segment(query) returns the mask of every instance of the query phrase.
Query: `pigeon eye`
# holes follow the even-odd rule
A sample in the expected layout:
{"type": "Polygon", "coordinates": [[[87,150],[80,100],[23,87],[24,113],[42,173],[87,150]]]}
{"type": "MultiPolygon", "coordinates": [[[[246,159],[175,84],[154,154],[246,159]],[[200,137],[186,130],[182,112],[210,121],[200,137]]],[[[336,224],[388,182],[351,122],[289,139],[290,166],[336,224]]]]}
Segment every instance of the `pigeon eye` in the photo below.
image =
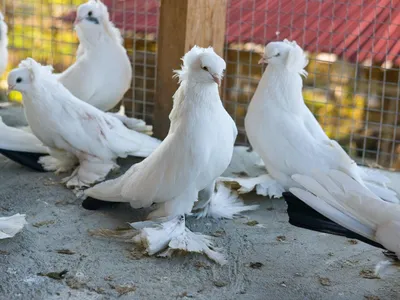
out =
{"type": "Polygon", "coordinates": [[[208,72],[208,68],[204,66],[203,68],[202,66],[202,69],[208,72]]]}
{"type": "Polygon", "coordinates": [[[22,82],[22,78],[20,77],[19,76],[16,80],[16,83],[21,83],[22,82]]]}
{"type": "Polygon", "coordinates": [[[280,55],[280,53],[278,53],[274,56],[277,57],[281,56],[280,55]]]}
{"type": "Polygon", "coordinates": [[[90,18],[93,14],[93,12],[91,11],[90,12],[89,10],[88,15],[90,18]]]}

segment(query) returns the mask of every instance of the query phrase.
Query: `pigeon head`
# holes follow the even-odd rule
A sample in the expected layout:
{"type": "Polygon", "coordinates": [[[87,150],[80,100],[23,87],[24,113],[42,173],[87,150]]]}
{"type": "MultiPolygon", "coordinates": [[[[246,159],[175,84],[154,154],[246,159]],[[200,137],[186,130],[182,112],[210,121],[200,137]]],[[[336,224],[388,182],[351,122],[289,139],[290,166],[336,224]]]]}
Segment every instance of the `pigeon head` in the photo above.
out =
{"type": "Polygon", "coordinates": [[[79,27],[86,29],[95,28],[100,26],[100,24],[103,20],[108,21],[109,17],[108,11],[106,6],[99,0],[89,0],[88,2],[83,4],[78,7],[77,14],[74,24],[79,27]]]}
{"type": "Polygon", "coordinates": [[[195,46],[190,50],[188,51],[182,59],[183,65],[181,70],[176,70],[175,73],[179,78],[180,82],[184,80],[190,79],[196,82],[201,83],[215,83],[219,86],[223,77],[226,66],[225,61],[219,56],[215,52],[212,47],[207,48],[203,48],[195,46]]]}
{"type": "Polygon", "coordinates": [[[36,79],[43,75],[47,76],[52,74],[53,68],[50,66],[43,66],[31,58],[27,58],[27,59],[21,62],[18,68],[15,69],[10,72],[7,79],[8,85],[8,89],[9,91],[13,90],[21,92],[25,92],[31,89],[33,84],[35,83],[36,79]]]}
{"type": "Polygon", "coordinates": [[[8,90],[10,91],[14,90],[15,91],[24,92],[30,89],[32,84],[33,79],[29,70],[25,68],[19,68],[12,70],[9,74],[7,79],[8,83],[8,90]]]}
{"type": "Polygon", "coordinates": [[[264,54],[258,63],[268,63],[268,65],[280,66],[285,68],[291,71],[297,72],[303,75],[308,74],[304,71],[304,67],[308,64],[308,60],[304,54],[304,51],[299,47],[295,41],[291,42],[285,39],[284,41],[272,42],[266,45],[264,54]]]}
{"type": "Polygon", "coordinates": [[[76,19],[74,23],[77,31],[80,42],[83,43],[88,42],[92,44],[96,44],[99,40],[98,36],[93,33],[95,32],[100,32],[104,33],[109,36],[112,40],[119,44],[123,44],[123,39],[119,30],[114,25],[110,20],[108,11],[107,6],[103,4],[100,0],[89,0],[88,2],[83,4],[78,7],[76,19]]]}

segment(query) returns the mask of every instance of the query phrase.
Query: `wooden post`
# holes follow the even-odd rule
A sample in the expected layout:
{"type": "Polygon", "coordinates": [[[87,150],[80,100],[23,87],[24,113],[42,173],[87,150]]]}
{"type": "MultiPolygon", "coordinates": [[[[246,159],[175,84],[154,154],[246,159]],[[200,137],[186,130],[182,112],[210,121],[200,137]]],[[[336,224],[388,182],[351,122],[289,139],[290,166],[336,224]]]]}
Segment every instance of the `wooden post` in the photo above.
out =
{"type": "Polygon", "coordinates": [[[168,132],[170,123],[168,116],[172,108],[172,97],[178,87],[177,80],[172,78],[172,70],[181,68],[181,58],[192,46],[197,45],[203,47],[212,46],[219,55],[223,55],[226,21],[226,8],[227,0],[161,0],[159,24],[158,51],[155,104],[154,117],[154,136],[161,139],[165,138],[168,132]]]}

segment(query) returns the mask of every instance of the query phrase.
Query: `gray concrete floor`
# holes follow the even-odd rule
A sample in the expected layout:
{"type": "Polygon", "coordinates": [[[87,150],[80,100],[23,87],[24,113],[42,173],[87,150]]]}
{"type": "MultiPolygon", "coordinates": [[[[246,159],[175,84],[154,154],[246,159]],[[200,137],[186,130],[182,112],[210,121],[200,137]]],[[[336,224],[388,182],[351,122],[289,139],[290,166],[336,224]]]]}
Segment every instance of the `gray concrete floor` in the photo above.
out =
{"type": "MultiPolygon", "coordinates": [[[[94,212],[83,209],[71,191],[64,188],[59,182],[62,177],[47,173],[35,173],[0,156],[0,215],[11,215],[15,213],[26,213],[29,224],[14,239],[0,240],[0,299],[208,299],[400,299],[400,272],[393,272],[380,279],[368,279],[361,276],[360,272],[373,270],[376,264],[385,259],[380,250],[361,243],[353,243],[347,239],[300,229],[287,224],[286,204],[281,199],[273,200],[250,195],[245,199],[249,204],[260,203],[261,209],[248,213],[246,218],[231,220],[188,220],[188,226],[191,230],[217,236],[213,239],[230,262],[224,266],[216,265],[200,255],[188,255],[164,259],[152,257],[139,257],[130,253],[133,245],[103,238],[91,237],[87,231],[91,229],[125,227],[126,223],[144,219],[147,212],[143,210],[136,211],[125,205],[94,212]],[[65,269],[69,271],[65,279],[59,280],[38,276],[37,273],[59,272],[65,269]],[[134,286],[136,290],[124,294],[123,286],[134,286]],[[57,253],[61,248],[70,250],[75,253],[70,255],[57,253]],[[255,227],[245,224],[250,220],[257,220],[260,225],[255,227]],[[255,263],[263,264],[258,269],[255,263]]],[[[22,125],[20,109],[0,109],[6,123],[12,125],[22,125]]],[[[122,171],[134,163],[133,159],[121,161],[122,171]]]]}

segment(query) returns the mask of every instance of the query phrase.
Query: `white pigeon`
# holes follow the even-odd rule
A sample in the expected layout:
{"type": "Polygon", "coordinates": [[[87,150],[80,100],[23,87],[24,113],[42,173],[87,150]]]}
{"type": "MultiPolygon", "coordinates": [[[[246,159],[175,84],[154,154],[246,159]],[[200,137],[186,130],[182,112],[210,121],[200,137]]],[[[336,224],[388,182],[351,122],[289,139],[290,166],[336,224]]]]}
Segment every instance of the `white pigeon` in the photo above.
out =
{"type": "MultiPolygon", "coordinates": [[[[271,189],[275,191],[279,190],[282,192],[299,185],[290,177],[294,174],[300,174],[311,175],[314,170],[328,171],[330,169],[340,170],[351,176],[366,188],[385,200],[398,203],[397,194],[385,186],[389,179],[377,172],[370,172],[360,168],[347,154],[336,141],[329,139],[311,112],[304,103],[302,92],[302,82],[301,75],[308,75],[304,69],[308,62],[303,51],[296,43],[285,40],[281,42],[271,42],[266,46],[264,55],[260,62],[269,63],[256,90],[248,109],[245,119],[245,127],[249,141],[255,151],[262,158],[269,176],[275,181],[271,189]]],[[[267,184],[271,184],[271,180],[267,179],[267,184]]]]}
{"type": "Polygon", "coordinates": [[[3,74],[7,67],[8,61],[8,48],[7,50],[8,42],[8,37],[7,35],[8,31],[8,27],[4,20],[4,17],[2,13],[0,13],[0,76],[3,74]]]}
{"type": "MultiPolygon", "coordinates": [[[[296,187],[290,188],[290,192],[316,211],[337,224],[331,225],[328,232],[342,235],[343,231],[342,226],[350,231],[367,239],[365,242],[378,243],[388,250],[394,252],[400,259],[400,205],[383,201],[377,196],[347,174],[337,170],[328,170],[330,171],[317,172],[312,176],[296,174],[291,177],[301,188],[296,187]]],[[[304,219],[310,218],[310,214],[307,214],[303,208],[304,219]]],[[[318,218],[314,220],[314,226],[319,223],[318,218]]],[[[312,228],[316,231],[320,228],[312,228]]]]}
{"type": "MultiPolygon", "coordinates": [[[[76,62],[61,74],[55,74],[60,82],[76,97],[104,111],[114,108],[126,92],[130,88],[132,76],[132,67],[123,44],[123,40],[119,31],[110,20],[107,7],[99,1],[91,0],[79,6],[75,26],[80,42],[78,49],[76,62]]],[[[28,145],[35,138],[22,134],[7,137],[9,133],[4,127],[0,135],[21,145],[14,149],[10,143],[4,148],[0,148],[0,152],[7,152],[7,157],[23,165],[40,170],[40,166],[37,162],[37,156],[29,152],[34,145],[28,145]],[[17,141],[17,137],[22,138],[17,141]]],[[[153,127],[148,125],[142,120],[127,117],[123,114],[117,113],[108,113],[123,122],[128,128],[151,135],[153,127]]],[[[46,163],[46,171],[63,170],[68,170],[74,167],[76,160],[64,156],[57,159],[50,157],[42,158],[46,163]]],[[[4,71],[7,61],[7,25],[1,20],[0,27],[0,71],[4,71]]],[[[29,127],[23,129],[29,132],[29,127]]],[[[47,151],[41,153],[47,154],[47,151]]]]}
{"type": "MultiPolygon", "coordinates": [[[[48,148],[52,157],[66,161],[73,161],[79,164],[70,177],[66,179],[68,187],[81,187],[88,186],[105,178],[109,171],[117,167],[116,161],[117,157],[124,157],[131,155],[146,157],[159,145],[159,141],[147,135],[128,129],[119,120],[80,100],[71,94],[55,77],[50,66],[42,66],[32,59],[28,58],[20,63],[19,68],[12,70],[8,77],[8,84],[11,90],[16,90],[22,93],[25,113],[29,125],[36,137],[48,148]]],[[[69,168],[74,164],[68,163],[65,168],[69,168]]],[[[62,165],[60,171],[66,171],[62,165]]]]}
{"type": "Polygon", "coordinates": [[[75,27],[80,43],[77,53],[77,61],[62,73],[57,75],[60,82],[76,97],[94,106],[103,111],[107,111],[115,107],[122,98],[131,85],[132,79],[132,68],[125,49],[122,44],[123,40],[120,32],[109,19],[109,14],[107,8],[101,1],[90,0],[78,7],[75,23],[75,27]]]}
{"type": "MultiPolygon", "coordinates": [[[[103,111],[108,111],[117,105],[131,86],[132,80],[132,67],[125,48],[123,46],[123,39],[119,30],[110,20],[107,7],[99,0],[90,0],[78,7],[75,23],[75,27],[80,43],[77,52],[77,61],[62,73],[57,75],[59,80],[75,97],[92,105],[103,111]]],[[[118,113],[110,113],[121,120],[128,128],[141,132],[152,134],[152,126],[146,125],[145,121],[134,118],[129,118],[118,113]]]]}
{"type": "Polygon", "coordinates": [[[234,122],[222,105],[218,89],[226,65],[224,60],[216,54],[212,48],[202,48],[195,46],[184,57],[182,70],[176,71],[180,85],[174,96],[174,104],[170,116],[171,125],[168,135],[157,149],[143,161],[133,166],[121,177],[101,183],[85,191],[87,196],[100,200],[115,202],[129,202],[133,208],[149,207],[155,202],[158,208],[150,214],[149,218],[154,219],[164,217],[160,225],[145,224],[144,229],[140,222],[131,226],[141,229],[138,240],[143,241],[149,254],[153,254],[152,247],[162,250],[152,243],[161,243],[164,248],[169,245],[170,249],[179,249],[190,251],[203,252],[213,259],[218,260],[208,255],[210,244],[184,227],[184,215],[190,214],[195,202],[199,198],[200,207],[205,211],[204,215],[223,215],[211,212],[216,209],[215,201],[223,203],[225,212],[231,215],[249,209],[243,206],[234,213],[236,197],[232,197],[223,186],[219,186],[218,191],[214,193],[215,181],[227,167],[232,157],[233,147],[237,134],[237,129],[234,122]],[[157,233],[163,242],[152,236],[157,233]]]}
{"type": "Polygon", "coordinates": [[[28,224],[25,218],[25,214],[19,214],[19,213],[9,217],[0,217],[0,239],[12,238],[13,237],[19,232],[23,229],[24,225],[28,224]]]}

